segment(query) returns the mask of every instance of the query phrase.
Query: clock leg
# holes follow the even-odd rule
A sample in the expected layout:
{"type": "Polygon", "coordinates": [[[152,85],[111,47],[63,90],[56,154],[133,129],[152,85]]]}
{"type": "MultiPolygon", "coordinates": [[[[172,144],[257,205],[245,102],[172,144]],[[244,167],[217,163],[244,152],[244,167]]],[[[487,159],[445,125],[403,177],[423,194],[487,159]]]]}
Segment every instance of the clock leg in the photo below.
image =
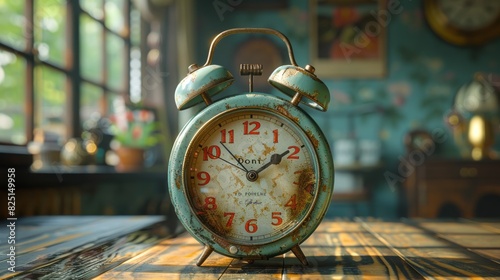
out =
{"type": "Polygon", "coordinates": [[[291,250],[294,254],[300,261],[304,266],[308,266],[308,262],[303,252],[299,246],[300,245],[297,245],[293,247],[292,246],[291,250]]]}
{"type": "Polygon", "coordinates": [[[197,266],[201,266],[211,253],[214,251],[213,248],[207,245],[205,245],[204,249],[199,258],[196,264],[197,266]]]}

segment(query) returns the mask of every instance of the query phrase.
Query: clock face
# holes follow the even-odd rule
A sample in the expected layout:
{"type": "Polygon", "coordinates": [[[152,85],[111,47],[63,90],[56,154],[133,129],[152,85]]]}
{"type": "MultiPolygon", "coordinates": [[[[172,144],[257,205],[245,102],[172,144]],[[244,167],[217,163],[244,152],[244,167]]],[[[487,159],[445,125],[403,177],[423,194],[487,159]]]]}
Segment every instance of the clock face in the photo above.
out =
{"type": "Polygon", "coordinates": [[[500,35],[500,1],[480,0],[424,0],[424,14],[430,26],[436,34],[446,41],[453,44],[466,46],[469,45],[480,45],[484,44],[500,35]]]}
{"type": "Polygon", "coordinates": [[[245,108],[222,113],[205,123],[194,136],[187,150],[183,165],[184,169],[183,173],[187,199],[194,214],[208,231],[230,242],[237,244],[263,244],[272,242],[287,235],[299,226],[308,215],[315,202],[318,191],[317,178],[319,174],[318,159],[311,142],[305,133],[293,122],[281,115],[264,109],[245,108]]]}
{"type": "Polygon", "coordinates": [[[482,0],[438,0],[438,6],[443,13],[447,18],[450,24],[464,31],[475,31],[487,27],[496,21],[500,14],[500,1],[482,0]]]}

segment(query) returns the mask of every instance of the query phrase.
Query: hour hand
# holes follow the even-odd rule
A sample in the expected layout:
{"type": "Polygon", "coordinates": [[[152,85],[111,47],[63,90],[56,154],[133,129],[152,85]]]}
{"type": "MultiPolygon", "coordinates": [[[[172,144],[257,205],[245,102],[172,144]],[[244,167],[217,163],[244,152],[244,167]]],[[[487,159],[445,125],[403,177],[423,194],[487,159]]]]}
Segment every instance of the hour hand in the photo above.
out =
{"type": "Polygon", "coordinates": [[[271,155],[271,157],[270,161],[265,164],[255,171],[257,174],[261,172],[267,168],[272,165],[276,165],[280,163],[283,157],[289,153],[291,151],[287,150],[286,151],[280,154],[275,154],[271,155]]]}

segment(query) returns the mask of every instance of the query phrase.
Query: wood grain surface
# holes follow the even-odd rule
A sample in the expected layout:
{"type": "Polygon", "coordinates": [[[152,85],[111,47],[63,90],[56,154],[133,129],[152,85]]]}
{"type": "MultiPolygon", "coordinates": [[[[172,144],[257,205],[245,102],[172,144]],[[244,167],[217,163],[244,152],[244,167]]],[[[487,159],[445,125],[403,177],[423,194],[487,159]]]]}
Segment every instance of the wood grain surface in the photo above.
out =
{"type": "MultiPolygon", "coordinates": [[[[384,221],[359,217],[353,220],[325,220],[311,236],[301,245],[310,265],[304,266],[291,252],[266,260],[247,261],[229,258],[213,252],[201,267],[196,266],[197,259],[203,249],[202,245],[186,233],[174,237],[167,231],[169,227],[162,217],[66,217],[42,217],[26,218],[20,221],[17,231],[16,273],[9,274],[5,267],[7,244],[0,244],[0,257],[2,261],[0,279],[202,279],[364,279],[447,279],[460,278],[491,279],[500,278],[500,221],[454,220],[445,221],[410,219],[395,221],[384,221]]],[[[0,229],[0,233],[6,234],[6,229],[0,229]]]]}

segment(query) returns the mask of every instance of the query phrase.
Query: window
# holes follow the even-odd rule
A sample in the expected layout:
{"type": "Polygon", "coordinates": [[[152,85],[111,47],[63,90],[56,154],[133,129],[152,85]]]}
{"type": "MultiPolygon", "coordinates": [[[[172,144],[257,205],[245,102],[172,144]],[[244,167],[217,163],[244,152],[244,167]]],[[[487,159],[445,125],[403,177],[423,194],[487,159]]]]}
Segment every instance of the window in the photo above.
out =
{"type": "Polygon", "coordinates": [[[140,27],[140,16],[127,0],[84,0],[80,1],[66,0],[0,0],[0,61],[0,143],[9,144],[24,145],[32,139],[34,129],[40,129],[53,136],[56,140],[63,141],[68,138],[80,136],[83,122],[94,114],[107,115],[111,113],[113,100],[120,97],[129,98],[132,88],[136,102],[140,96],[140,84],[132,82],[141,79],[136,77],[140,70],[140,27]],[[131,73],[136,76],[131,79],[131,73]]]}

